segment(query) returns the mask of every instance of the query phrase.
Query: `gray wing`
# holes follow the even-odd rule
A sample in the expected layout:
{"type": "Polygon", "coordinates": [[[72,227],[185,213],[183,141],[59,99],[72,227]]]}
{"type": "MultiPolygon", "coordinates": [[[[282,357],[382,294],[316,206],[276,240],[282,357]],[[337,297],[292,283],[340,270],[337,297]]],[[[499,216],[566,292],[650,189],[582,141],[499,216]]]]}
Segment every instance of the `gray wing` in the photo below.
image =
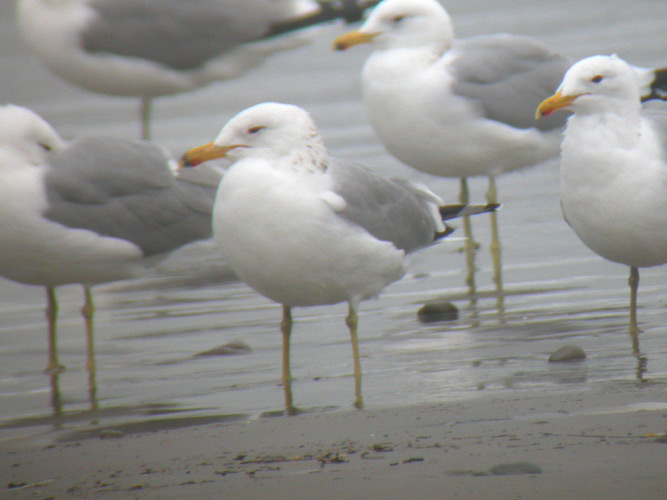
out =
{"type": "Polygon", "coordinates": [[[167,252],[195,240],[207,238],[211,236],[211,215],[217,184],[214,179],[181,179],[174,176],[168,167],[164,151],[150,144],[109,138],[88,138],[76,142],[62,152],[53,155],[50,168],[44,177],[49,205],[44,215],[49,219],[72,228],[88,229],[102,235],[127,240],[139,246],[146,256],[167,252]]]}
{"type": "Polygon", "coordinates": [[[564,113],[553,114],[544,121],[534,119],[535,110],[543,100],[554,94],[571,63],[568,59],[552,52],[545,44],[529,37],[502,34],[500,35],[481,36],[455,42],[455,48],[458,56],[452,63],[451,67],[456,79],[452,89],[453,93],[473,100],[477,103],[482,116],[522,129],[535,128],[542,130],[549,130],[563,126],[568,115],[564,113]]]}
{"type": "Polygon", "coordinates": [[[209,60],[218,56],[240,44],[256,40],[269,34],[272,24],[282,20],[291,13],[286,7],[287,3],[268,0],[91,0],[90,5],[97,13],[96,19],[81,35],[84,48],[90,52],[102,52],[150,60],[180,70],[196,69],[202,66],[209,60]]]}
{"type": "Polygon", "coordinates": [[[659,100],[654,100],[643,103],[642,108],[642,116],[650,120],[659,137],[660,138],[663,152],[663,160],[667,163],[667,102],[659,100]]]}
{"type": "Polygon", "coordinates": [[[436,238],[437,228],[433,210],[434,202],[407,181],[387,179],[362,166],[353,163],[337,160],[330,165],[330,172],[334,182],[334,191],[346,201],[347,207],[339,214],[352,223],[362,227],[377,239],[391,242],[398,248],[409,252],[433,242],[436,238]]]}

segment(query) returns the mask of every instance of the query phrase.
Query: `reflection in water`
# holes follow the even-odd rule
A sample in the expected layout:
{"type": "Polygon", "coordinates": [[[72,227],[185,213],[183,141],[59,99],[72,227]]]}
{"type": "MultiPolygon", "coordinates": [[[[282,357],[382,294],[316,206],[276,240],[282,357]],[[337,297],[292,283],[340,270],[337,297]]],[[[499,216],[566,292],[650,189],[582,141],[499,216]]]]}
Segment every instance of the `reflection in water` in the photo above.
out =
{"type": "Polygon", "coordinates": [[[639,382],[645,382],[648,380],[644,377],[647,371],[648,361],[647,357],[642,355],[638,352],[635,353],[637,363],[636,376],[639,382]]]}
{"type": "Polygon", "coordinates": [[[60,386],[60,371],[51,371],[49,374],[50,378],[51,396],[51,404],[53,411],[54,416],[59,416],[62,412],[62,400],[60,386]]]}

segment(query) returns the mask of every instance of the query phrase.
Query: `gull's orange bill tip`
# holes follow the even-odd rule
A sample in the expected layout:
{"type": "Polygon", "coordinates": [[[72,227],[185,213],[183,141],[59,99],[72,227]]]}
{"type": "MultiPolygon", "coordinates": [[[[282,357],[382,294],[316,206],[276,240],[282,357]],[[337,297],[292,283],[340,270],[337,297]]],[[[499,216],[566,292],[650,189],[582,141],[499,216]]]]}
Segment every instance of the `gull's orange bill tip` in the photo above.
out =
{"type": "Polygon", "coordinates": [[[219,146],[212,142],[191,149],[185,152],[181,157],[179,161],[179,169],[183,168],[194,167],[207,161],[225,157],[230,150],[244,146],[240,145],[219,146]]]}
{"type": "Polygon", "coordinates": [[[553,95],[543,101],[538,107],[534,118],[539,119],[544,116],[548,116],[556,111],[570,106],[580,95],[563,95],[560,90],[553,95]]]}
{"type": "Polygon", "coordinates": [[[358,31],[353,31],[340,36],[335,39],[332,46],[333,50],[345,50],[355,45],[357,45],[371,42],[380,33],[366,33],[358,31]]]}

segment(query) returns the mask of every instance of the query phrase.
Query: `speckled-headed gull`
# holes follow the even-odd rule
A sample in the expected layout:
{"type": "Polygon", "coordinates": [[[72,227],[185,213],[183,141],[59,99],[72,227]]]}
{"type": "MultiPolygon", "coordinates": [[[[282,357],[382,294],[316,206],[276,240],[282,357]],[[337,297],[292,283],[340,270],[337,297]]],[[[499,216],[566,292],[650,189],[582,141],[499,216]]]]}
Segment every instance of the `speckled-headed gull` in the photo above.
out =
{"type": "Polygon", "coordinates": [[[90,287],[96,284],[135,277],[160,256],[193,241],[210,237],[211,213],[219,175],[209,170],[196,178],[175,176],[176,162],[158,147],[146,142],[135,142],[105,137],[84,138],[67,145],[50,125],[35,113],[23,107],[8,105],[0,107],[0,275],[21,283],[47,287],[49,335],[49,372],[61,370],[57,359],[56,338],[57,305],[55,287],[66,284],[82,284],[85,290],[85,302],[82,313],[85,318],[88,342],[89,370],[93,370],[93,302],[90,287]]]}
{"type": "MultiPolygon", "coordinates": [[[[555,91],[571,61],[555,53],[540,41],[529,37],[507,34],[485,35],[455,40],[452,21],[443,6],[436,0],[383,0],[373,11],[359,30],[339,37],[334,41],[334,49],[342,50],[361,43],[370,43],[375,49],[364,65],[362,78],[364,102],[372,125],[387,150],[400,160],[415,169],[435,175],[461,178],[461,203],[468,203],[467,176],[489,176],[488,200],[495,203],[497,196],[494,177],[505,172],[537,164],[558,155],[561,133],[566,117],[564,113],[536,123],[534,116],[536,106],[555,91]]],[[[494,279],[498,292],[502,292],[500,248],[496,214],[491,213],[492,233],[491,252],[494,257],[494,279]]],[[[643,74],[647,94],[657,75],[652,70],[637,70],[643,74]]],[[[469,286],[474,292],[473,253],[469,251],[469,286]]],[[[464,224],[469,250],[473,246],[470,225],[464,224]]]]}
{"type": "Polygon", "coordinates": [[[406,273],[406,255],[450,233],[442,221],[449,218],[495,210],[497,205],[471,206],[442,206],[442,201],[427,189],[402,180],[388,180],[362,166],[333,158],[329,154],[313,121],[307,112],[296,106],[266,102],[243,111],[227,123],[213,142],[186,152],[181,161],[184,166],[193,166],[212,158],[227,156],[236,161],[226,173],[217,192],[213,218],[214,236],[227,264],[252,288],[283,306],[282,332],[283,336],[283,380],[287,413],[293,413],[289,352],[292,307],[348,302],[350,310],[346,320],[351,335],[354,363],[356,406],[362,406],[361,375],[357,336],[357,312],[360,301],[377,296],[388,284],[400,279],[406,273]]]}
{"type": "Polygon", "coordinates": [[[635,352],[639,352],[636,306],[640,267],[656,266],[667,263],[667,103],[657,100],[640,104],[640,89],[634,69],[617,56],[594,56],[577,62],[569,69],[555,94],[541,103],[536,117],[547,116],[561,108],[575,112],[568,120],[562,144],[560,171],[562,208],[565,219],[584,243],[592,250],[606,259],[630,266],[630,331],[635,352]]]}
{"type": "Polygon", "coordinates": [[[342,2],[323,2],[323,6],[312,0],[17,0],[17,23],[22,36],[47,67],[65,80],[92,91],[111,95],[140,97],[144,139],[149,135],[150,99],[192,90],[214,81],[237,77],[257,65],[274,52],[294,47],[304,42],[304,37],[274,35],[340,17],[352,18],[362,13],[365,5],[349,0],[342,2]]]}

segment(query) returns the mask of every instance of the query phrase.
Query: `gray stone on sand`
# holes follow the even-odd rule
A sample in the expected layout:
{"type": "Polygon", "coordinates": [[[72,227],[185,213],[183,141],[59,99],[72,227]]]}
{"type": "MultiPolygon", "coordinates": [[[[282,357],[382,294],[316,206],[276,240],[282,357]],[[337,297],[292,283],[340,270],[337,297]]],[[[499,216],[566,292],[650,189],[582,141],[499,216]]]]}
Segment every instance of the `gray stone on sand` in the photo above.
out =
{"type": "Polygon", "coordinates": [[[458,319],[458,308],[450,302],[430,302],[421,307],[417,313],[419,321],[423,323],[427,323],[445,321],[453,321],[458,319]]]}
{"type": "Polygon", "coordinates": [[[575,345],[567,345],[560,348],[551,354],[548,359],[549,362],[566,362],[577,361],[585,359],[586,357],[585,351],[580,347],[575,345]]]}
{"type": "Polygon", "coordinates": [[[224,356],[246,354],[252,352],[252,348],[243,341],[237,340],[238,341],[233,341],[193,355],[197,357],[212,356],[224,356]]]}

